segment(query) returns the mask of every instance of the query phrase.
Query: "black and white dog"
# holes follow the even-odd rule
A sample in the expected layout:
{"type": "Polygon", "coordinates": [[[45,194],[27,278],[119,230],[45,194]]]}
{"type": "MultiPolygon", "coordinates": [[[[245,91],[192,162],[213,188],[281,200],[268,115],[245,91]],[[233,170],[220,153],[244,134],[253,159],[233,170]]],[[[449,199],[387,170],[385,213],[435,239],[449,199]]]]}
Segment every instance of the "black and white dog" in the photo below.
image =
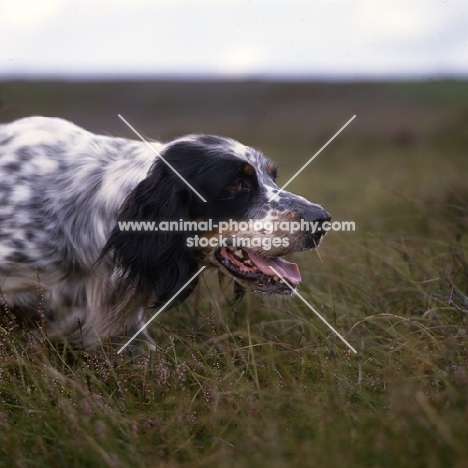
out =
{"type": "MultiPolygon", "coordinates": [[[[258,151],[227,138],[208,135],[189,135],[167,143],[151,142],[155,152],[143,142],[93,134],[59,118],[30,117],[0,126],[0,301],[3,307],[36,321],[40,302],[38,288],[43,291],[43,302],[49,339],[87,347],[97,345],[101,338],[110,338],[137,331],[145,321],[145,308],[168,301],[202,265],[214,267],[234,279],[239,288],[261,293],[289,294],[291,290],[271,269],[295,287],[301,280],[298,267],[279,257],[292,252],[312,249],[320,243],[323,231],[298,230],[294,232],[277,223],[275,230],[244,228],[241,232],[232,222],[220,237],[217,229],[195,232],[159,230],[124,230],[118,222],[173,221],[210,222],[212,227],[225,220],[241,221],[276,222],[307,221],[321,223],[330,219],[328,212],[303,198],[277,189],[275,165],[258,151]],[[255,247],[238,247],[235,241],[240,237],[249,240],[279,238],[267,248],[257,243],[255,247]],[[206,242],[193,243],[194,234],[206,242]]],[[[189,296],[196,284],[196,279],[172,302],[176,305],[189,296]]]]}

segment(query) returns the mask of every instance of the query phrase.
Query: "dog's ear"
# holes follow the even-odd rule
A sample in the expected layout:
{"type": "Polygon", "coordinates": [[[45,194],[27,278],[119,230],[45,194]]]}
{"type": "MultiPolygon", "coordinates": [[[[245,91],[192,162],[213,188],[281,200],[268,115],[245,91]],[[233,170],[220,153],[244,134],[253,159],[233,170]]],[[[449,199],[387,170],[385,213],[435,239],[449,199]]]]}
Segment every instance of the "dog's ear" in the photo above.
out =
{"type": "MultiPolygon", "coordinates": [[[[141,181],[125,200],[118,217],[118,222],[109,236],[100,257],[101,261],[107,254],[111,255],[116,268],[121,272],[123,287],[138,288],[140,292],[152,290],[159,304],[166,302],[197,272],[198,264],[194,249],[187,246],[187,237],[191,234],[180,231],[161,230],[160,222],[178,222],[193,219],[190,215],[195,201],[190,189],[170,170],[160,164],[155,164],[147,178],[141,181]],[[129,227],[131,223],[140,223],[140,230],[122,230],[122,225],[125,221],[129,227]],[[152,223],[159,230],[145,229],[142,222],[146,222],[149,227],[152,223]]],[[[176,305],[186,299],[197,285],[196,278],[177,297],[170,305],[176,305]]]]}

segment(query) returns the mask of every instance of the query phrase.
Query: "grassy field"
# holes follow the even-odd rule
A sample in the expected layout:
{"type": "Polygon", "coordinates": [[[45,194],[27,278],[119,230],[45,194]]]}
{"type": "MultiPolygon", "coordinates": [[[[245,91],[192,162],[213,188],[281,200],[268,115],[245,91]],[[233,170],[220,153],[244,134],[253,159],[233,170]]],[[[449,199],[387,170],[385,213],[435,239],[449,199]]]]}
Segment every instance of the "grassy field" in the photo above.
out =
{"type": "Polygon", "coordinates": [[[354,114],[358,117],[290,186],[290,190],[325,206],[335,220],[356,222],[356,232],[329,232],[319,252],[294,255],[305,278],[299,292],[359,351],[355,356],[297,299],[263,299],[249,294],[236,307],[227,304],[230,284],[221,289],[214,274],[207,273],[198,290],[185,304],[159,316],[151,329],[160,347],[155,354],[128,361],[103,345],[102,351],[76,356],[52,349],[44,338],[39,349],[31,344],[32,338],[6,315],[0,329],[0,466],[39,467],[307,467],[468,467],[468,82],[322,84],[318,83],[130,83],[56,83],[0,82],[0,122],[35,114],[65,117],[93,131],[133,137],[116,115],[120,113],[145,135],[167,139],[190,132],[225,134],[258,148],[280,164],[280,186],[354,114]]]}

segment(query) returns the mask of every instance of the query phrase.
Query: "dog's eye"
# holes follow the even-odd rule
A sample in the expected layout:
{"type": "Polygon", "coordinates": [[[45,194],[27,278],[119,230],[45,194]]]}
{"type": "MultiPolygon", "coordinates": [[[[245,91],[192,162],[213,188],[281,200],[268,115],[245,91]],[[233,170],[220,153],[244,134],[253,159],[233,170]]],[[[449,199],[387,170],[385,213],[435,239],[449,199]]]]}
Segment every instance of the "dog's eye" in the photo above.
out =
{"type": "Polygon", "coordinates": [[[234,182],[230,184],[229,183],[228,187],[230,190],[237,191],[241,190],[243,187],[241,182],[234,182]]]}

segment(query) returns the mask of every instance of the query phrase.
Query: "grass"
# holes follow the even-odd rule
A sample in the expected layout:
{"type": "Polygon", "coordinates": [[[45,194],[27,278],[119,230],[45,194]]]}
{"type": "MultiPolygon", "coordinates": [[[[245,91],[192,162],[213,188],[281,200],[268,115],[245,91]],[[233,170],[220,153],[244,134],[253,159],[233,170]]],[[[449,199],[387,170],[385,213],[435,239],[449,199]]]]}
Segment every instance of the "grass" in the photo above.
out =
{"type": "MultiPolygon", "coordinates": [[[[132,99],[147,105],[133,109],[135,121],[150,135],[150,113],[167,138],[201,128],[233,136],[259,147],[279,163],[282,183],[354,113],[359,116],[289,189],[325,205],[336,220],[355,220],[356,233],[330,232],[319,252],[294,255],[305,278],[299,292],[359,350],[355,356],[297,299],[265,299],[248,294],[237,306],[229,306],[213,272],[205,275],[198,291],[183,305],[159,316],[151,327],[160,350],[137,358],[122,357],[108,347],[82,355],[50,347],[45,336],[37,340],[5,314],[0,330],[0,466],[218,467],[353,466],[380,467],[460,467],[468,465],[468,326],[468,195],[465,121],[468,110],[462,99],[468,91],[467,83],[385,84],[332,85],[233,83],[210,85],[196,84],[128,84],[116,83],[106,89],[98,105],[112,112],[132,99]],[[212,92],[216,98],[205,110],[196,106],[212,92]],[[302,118],[316,104],[324,113],[312,110],[309,123],[302,118]],[[229,114],[217,119],[229,107],[229,114]]],[[[32,112],[61,115],[79,122],[85,115],[84,102],[95,103],[90,97],[103,89],[99,84],[54,84],[3,83],[0,87],[5,104],[1,121],[32,112]]],[[[87,127],[102,128],[111,120],[102,109],[87,127]]]]}

